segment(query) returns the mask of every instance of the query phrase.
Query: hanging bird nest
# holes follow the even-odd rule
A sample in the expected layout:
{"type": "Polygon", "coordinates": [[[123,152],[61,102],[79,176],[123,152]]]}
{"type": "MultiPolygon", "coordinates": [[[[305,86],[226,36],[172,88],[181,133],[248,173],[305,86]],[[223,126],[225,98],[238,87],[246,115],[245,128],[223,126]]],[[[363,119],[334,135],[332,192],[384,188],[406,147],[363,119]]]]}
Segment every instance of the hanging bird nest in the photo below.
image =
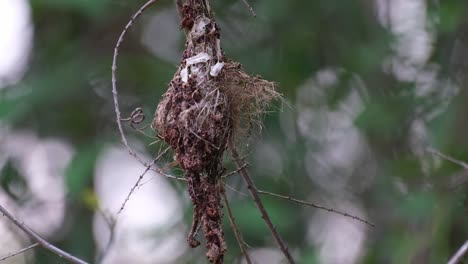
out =
{"type": "Polygon", "coordinates": [[[182,8],[182,27],[187,30],[185,48],[180,65],[169,85],[168,89],[157,107],[152,125],[159,137],[169,144],[175,153],[175,158],[184,171],[189,193],[194,206],[192,227],[188,239],[189,245],[196,248],[200,243],[195,237],[197,229],[201,226],[206,242],[207,256],[211,263],[223,263],[227,248],[221,225],[223,215],[221,201],[221,193],[223,189],[220,183],[220,177],[224,170],[222,158],[229,142],[248,136],[246,132],[252,124],[259,124],[261,115],[272,100],[281,97],[274,89],[274,84],[257,76],[253,77],[244,72],[240,64],[226,58],[220,46],[220,31],[205,1],[189,0],[182,8]]]}

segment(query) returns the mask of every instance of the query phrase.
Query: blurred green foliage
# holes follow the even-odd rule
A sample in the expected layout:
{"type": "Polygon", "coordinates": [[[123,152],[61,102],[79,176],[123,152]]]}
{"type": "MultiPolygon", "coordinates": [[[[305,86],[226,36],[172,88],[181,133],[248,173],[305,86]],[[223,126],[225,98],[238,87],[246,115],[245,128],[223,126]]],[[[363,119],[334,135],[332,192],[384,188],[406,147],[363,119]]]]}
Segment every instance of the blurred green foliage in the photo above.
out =
{"type": "MultiPolygon", "coordinates": [[[[428,140],[434,147],[468,162],[468,103],[468,83],[458,83],[458,93],[452,100],[437,93],[424,97],[417,96],[417,81],[400,81],[382,67],[383,61],[394,53],[395,36],[378,22],[372,1],[317,0],[313,1],[259,0],[252,2],[259,17],[253,19],[239,0],[212,1],[217,15],[227,25],[239,23],[246,28],[261,28],[259,32],[221,30],[227,39],[236,39],[237,43],[224,42],[226,54],[244,65],[247,70],[279,83],[279,90],[291,104],[294,118],[300,115],[295,107],[300,87],[321,69],[335,67],[345,69],[346,73],[339,75],[339,83],[325,91],[325,101],[311,108],[339,109],[351,92],[350,79],[358,76],[366,88],[367,98],[352,123],[365,138],[377,167],[365,189],[355,187],[363,179],[355,175],[348,189],[363,204],[366,214],[377,226],[368,230],[362,263],[444,263],[468,237],[467,185],[446,187],[452,176],[463,169],[442,159],[440,165],[423,170],[425,160],[435,159],[429,155],[417,155],[411,148],[409,137],[412,121],[448,103],[434,119],[426,118],[428,140]]],[[[83,197],[93,186],[92,178],[97,157],[106,144],[120,142],[115,124],[110,86],[110,66],[114,44],[125,23],[143,2],[116,0],[31,0],[35,36],[33,53],[26,77],[19,83],[0,91],[0,119],[15,128],[33,129],[42,137],[57,137],[65,139],[78,149],[66,173],[69,202],[67,228],[57,241],[59,246],[90,261],[95,257],[92,229],[92,209],[83,197]]],[[[154,56],[140,41],[143,22],[137,22],[124,43],[119,61],[118,74],[123,114],[128,115],[135,107],[142,107],[150,117],[176,68],[176,64],[154,56]]],[[[296,133],[295,140],[288,141],[285,129],[279,124],[281,112],[267,115],[263,136],[257,139],[275,145],[280,151],[283,170],[274,175],[265,175],[255,170],[256,159],[249,161],[258,187],[303,198],[332,196],[308,177],[306,154],[320,148],[308,141],[307,136],[296,133]]],[[[468,54],[468,46],[454,51],[455,43],[468,28],[465,12],[468,1],[428,1],[429,29],[434,36],[430,62],[441,69],[433,83],[440,91],[454,75],[467,76],[466,68],[452,68],[451,54],[468,54]]],[[[281,234],[292,249],[297,249],[298,263],[319,263],[318,248],[307,239],[308,222],[316,210],[269,197],[263,197],[267,209],[281,234]]],[[[246,241],[253,247],[275,246],[266,227],[252,201],[234,193],[232,204],[234,214],[246,241]]],[[[227,221],[225,227],[231,263],[240,253],[227,221]]],[[[36,263],[60,263],[55,256],[40,252],[36,263]]],[[[13,180],[15,174],[8,165],[2,172],[1,183],[13,180]]],[[[160,1],[148,14],[173,5],[172,1],[160,1]]],[[[149,144],[153,140],[135,133],[131,135],[149,144]]],[[[183,47],[183,35],[180,31],[179,49],[183,47]]],[[[184,220],[190,222],[190,207],[184,220]]],[[[294,121],[290,130],[298,130],[294,121]]],[[[204,263],[201,255],[197,263],[204,263]]]]}

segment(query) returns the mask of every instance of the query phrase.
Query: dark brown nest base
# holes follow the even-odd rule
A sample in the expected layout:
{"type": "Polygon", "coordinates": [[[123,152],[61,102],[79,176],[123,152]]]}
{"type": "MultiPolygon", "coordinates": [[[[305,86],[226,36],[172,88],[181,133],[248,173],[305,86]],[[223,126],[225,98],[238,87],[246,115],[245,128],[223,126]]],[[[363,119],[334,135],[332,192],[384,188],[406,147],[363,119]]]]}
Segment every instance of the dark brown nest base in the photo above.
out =
{"type": "Polygon", "coordinates": [[[280,96],[274,91],[274,84],[257,77],[253,77],[245,73],[239,64],[226,59],[220,47],[219,28],[209,12],[209,7],[197,1],[190,1],[182,7],[182,26],[188,29],[187,39],[181,63],[156,111],[152,126],[158,134],[175,152],[175,158],[184,171],[188,184],[188,190],[194,206],[193,223],[188,239],[189,245],[196,248],[200,243],[195,237],[196,230],[201,226],[206,242],[207,256],[211,263],[223,263],[227,248],[221,224],[223,214],[221,200],[223,189],[219,180],[223,171],[222,158],[229,142],[245,135],[246,128],[257,122],[259,116],[271,100],[280,96]]]}

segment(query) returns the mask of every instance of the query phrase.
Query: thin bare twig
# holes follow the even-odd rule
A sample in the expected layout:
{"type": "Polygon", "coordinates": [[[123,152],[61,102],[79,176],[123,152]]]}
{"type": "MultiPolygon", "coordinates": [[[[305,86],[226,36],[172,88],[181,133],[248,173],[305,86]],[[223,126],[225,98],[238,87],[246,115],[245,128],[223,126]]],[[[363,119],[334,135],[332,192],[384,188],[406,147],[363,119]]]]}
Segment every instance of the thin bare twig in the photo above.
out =
{"type": "Polygon", "coordinates": [[[222,175],[221,178],[223,178],[223,179],[235,174],[237,174],[241,169],[245,168],[249,165],[248,163],[244,163],[244,165],[242,167],[235,170],[226,174],[222,175]]]}
{"type": "Polygon", "coordinates": [[[109,241],[108,241],[106,246],[102,252],[97,256],[97,263],[102,263],[109,251],[115,239],[115,227],[117,222],[115,218],[112,215],[105,212],[101,209],[98,209],[99,213],[101,214],[109,228],[109,233],[110,233],[109,237],[109,241]]]}
{"type": "Polygon", "coordinates": [[[468,163],[462,161],[443,153],[440,151],[434,148],[427,148],[427,150],[426,151],[432,154],[441,158],[442,159],[457,165],[463,168],[463,171],[457,173],[450,177],[450,179],[446,186],[449,190],[458,188],[468,183],[468,163]]]}
{"type": "Polygon", "coordinates": [[[272,222],[265,208],[262,203],[255,185],[246,168],[242,168],[244,164],[239,158],[239,155],[235,146],[231,141],[230,146],[232,156],[238,168],[240,173],[244,180],[250,192],[252,197],[264,220],[271,232],[278,246],[285,256],[289,264],[295,263],[289,251],[287,246],[282,239],[272,222]]]}
{"type": "Polygon", "coordinates": [[[25,252],[26,251],[36,247],[37,246],[39,246],[39,243],[35,243],[31,245],[20,250],[16,252],[11,253],[6,256],[2,258],[0,258],[0,262],[15,256],[25,252]]]}
{"type": "MultiPolygon", "coordinates": [[[[138,186],[144,176],[151,168],[154,165],[158,158],[154,160],[149,164],[145,161],[129,146],[122,124],[122,120],[120,110],[118,98],[117,81],[116,77],[117,65],[117,60],[118,58],[120,45],[121,45],[127,32],[137,18],[149,7],[158,0],[149,0],[133,15],[122,31],[114,48],[113,60],[112,65],[112,89],[114,104],[114,109],[116,116],[116,120],[121,138],[121,140],[126,147],[130,155],[134,157],[138,161],[146,168],[130,191],[118,212],[119,215],[124,208],[130,197],[134,191],[138,186]]],[[[161,172],[160,174],[169,178],[175,178],[177,177],[172,177],[161,172]]]]}
{"type": "Polygon", "coordinates": [[[114,104],[114,108],[116,116],[117,125],[121,136],[121,140],[126,147],[129,153],[133,157],[146,167],[148,167],[146,162],[141,158],[137,154],[129,145],[123,129],[121,115],[119,106],[118,95],[116,74],[117,68],[117,60],[120,46],[124,39],[125,35],[128,30],[133,24],[136,19],[149,7],[158,0],[150,0],[142,6],[131,18],[125,27],[122,31],[114,48],[113,60],[112,65],[112,89],[114,104]]]}
{"type": "Polygon", "coordinates": [[[248,195],[240,191],[225,183],[224,182],[225,187],[226,187],[231,190],[243,196],[248,197],[248,195]]]}
{"type": "Polygon", "coordinates": [[[6,209],[0,205],[0,212],[25,233],[32,239],[38,243],[41,247],[53,253],[61,258],[70,262],[70,263],[81,264],[88,264],[88,263],[53,245],[44,239],[35,232],[25,224],[19,220],[14,216],[6,209]]]}
{"type": "Polygon", "coordinates": [[[254,18],[255,16],[256,18],[256,14],[248,0],[243,0],[244,3],[250,11],[254,18]]]}
{"type": "Polygon", "coordinates": [[[436,149],[432,148],[427,148],[427,151],[430,153],[440,157],[441,158],[448,161],[460,166],[466,170],[468,170],[468,164],[462,161],[456,159],[443,153],[436,149]]]}
{"type": "Polygon", "coordinates": [[[329,212],[341,215],[347,217],[351,218],[364,223],[370,226],[375,227],[375,224],[372,223],[359,217],[352,215],[349,214],[345,212],[342,212],[313,203],[293,198],[289,196],[282,195],[266,191],[261,190],[257,190],[259,194],[274,196],[275,197],[288,200],[296,203],[305,205],[313,207],[319,209],[325,210],[329,212]]]}
{"type": "Polygon", "coordinates": [[[144,172],[140,175],[138,179],[132,187],[126,198],[122,204],[118,212],[117,211],[117,215],[121,213],[124,209],[131,196],[139,185],[141,181],[154,164],[166,153],[171,149],[168,147],[155,158],[151,163],[147,165],[144,172]]]}
{"type": "MultiPolygon", "coordinates": [[[[304,205],[310,206],[319,209],[351,218],[364,223],[370,226],[375,227],[375,224],[356,216],[330,208],[313,203],[298,199],[292,197],[271,192],[257,189],[257,193],[264,195],[268,195],[293,202],[304,205]]],[[[225,183],[224,186],[231,190],[244,196],[248,195],[232,187],[225,183]]]]}
{"type": "Polygon", "coordinates": [[[183,177],[179,177],[171,175],[165,173],[161,170],[157,168],[152,168],[151,170],[167,178],[181,181],[188,181],[183,177]]]}
{"type": "Polygon", "coordinates": [[[465,258],[468,252],[468,239],[457,251],[447,263],[448,264],[455,264],[462,263],[462,262],[465,258]]]}
{"type": "Polygon", "coordinates": [[[228,218],[232,229],[238,243],[241,251],[244,256],[247,263],[248,264],[252,264],[252,262],[248,253],[245,247],[244,242],[242,238],[242,235],[235,221],[235,219],[232,213],[230,205],[226,194],[224,190],[222,192],[223,199],[226,207],[226,210],[228,214],[228,218]]]}

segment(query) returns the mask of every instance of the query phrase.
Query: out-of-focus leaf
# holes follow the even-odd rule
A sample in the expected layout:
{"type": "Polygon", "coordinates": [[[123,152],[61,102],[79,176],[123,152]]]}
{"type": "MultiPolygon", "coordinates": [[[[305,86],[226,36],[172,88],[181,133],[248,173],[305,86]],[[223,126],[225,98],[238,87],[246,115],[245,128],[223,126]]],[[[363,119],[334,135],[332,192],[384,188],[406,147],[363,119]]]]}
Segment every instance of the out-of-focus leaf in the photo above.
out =
{"type": "Polygon", "coordinates": [[[88,188],[82,192],[82,200],[83,202],[86,206],[88,208],[92,211],[96,211],[99,207],[99,201],[97,197],[95,192],[91,189],[88,188]]]}
{"type": "Polygon", "coordinates": [[[356,118],[355,122],[356,126],[363,130],[369,136],[379,140],[385,141],[389,139],[396,138],[407,132],[408,126],[408,122],[411,117],[412,101],[408,98],[394,97],[396,98],[391,98],[376,100],[367,105],[364,111],[356,118]]]}
{"type": "Polygon", "coordinates": [[[466,3],[463,1],[445,1],[443,5],[439,5],[437,9],[432,9],[433,18],[437,19],[437,28],[440,33],[450,32],[457,29],[457,27],[462,20],[465,14],[464,11],[466,8],[466,3]]]}
{"type": "Polygon", "coordinates": [[[320,264],[319,257],[314,249],[309,249],[304,252],[303,256],[299,259],[298,264],[320,264]]]}
{"type": "Polygon", "coordinates": [[[74,158],[69,166],[66,171],[66,180],[68,191],[70,198],[74,199],[78,199],[83,193],[91,182],[93,178],[94,174],[94,168],[97,157],[103,145],[90,145],[82,148],[76,153],[74,158]]]}
{"type": "MultiPolygon", "coordinates": [[[[231,202],[232,209],[239,227],[242,231],[246,240],[252,243],[261,243],[263,238],[270,235],[269,231],[263,219],[262,219],[259,211],[252,201],[247,201],[235,201],[231,202]]],[[[292,208],[285,206],[289,203],[282,203],[281,201],[270,199],[266,199],[262,196],[262,201],[272,221],[285,237],[289,237],[287,229],[294,229],[295,224],[297,221],[297,217],[292,217],[290,209],[292,208]]]]}
{"type": "Polygon", "coordinates": [[[409,181],[414,180],[421,180],[422,173],[421,170],[421,165],[420,161],[418,157],[410,156],[402,156],[397,159],[393,160],[388,165],[392,173],[390,174],[396,177],[404,178],[404,179],[409,181]]]}
{"type": "Polygon", "coordinates": [[[435,198],[433,193],[427,192],[418,192],[414,191],[407,195],[405,199],[400,202],[398,210],[400,213],[400,215],[412,220],[415,222],[424,222],[429,221],[433,212],[435,204],[435,198]]]}
{"type": "MultiPolygon", "coordinates": [[[[31,4],[34,9],[39,9],[44,7],[58,9],[64,11],[70,11],[82,13],[83,15],[96,17],[106,11],[106,7],[109,8],[109,4],[113,1],[107,0],[68,0],[64,1],[56,0],[31,0],[31,4]]],[[[113,4],[116,4],[115,0],[113,4]]]]}

